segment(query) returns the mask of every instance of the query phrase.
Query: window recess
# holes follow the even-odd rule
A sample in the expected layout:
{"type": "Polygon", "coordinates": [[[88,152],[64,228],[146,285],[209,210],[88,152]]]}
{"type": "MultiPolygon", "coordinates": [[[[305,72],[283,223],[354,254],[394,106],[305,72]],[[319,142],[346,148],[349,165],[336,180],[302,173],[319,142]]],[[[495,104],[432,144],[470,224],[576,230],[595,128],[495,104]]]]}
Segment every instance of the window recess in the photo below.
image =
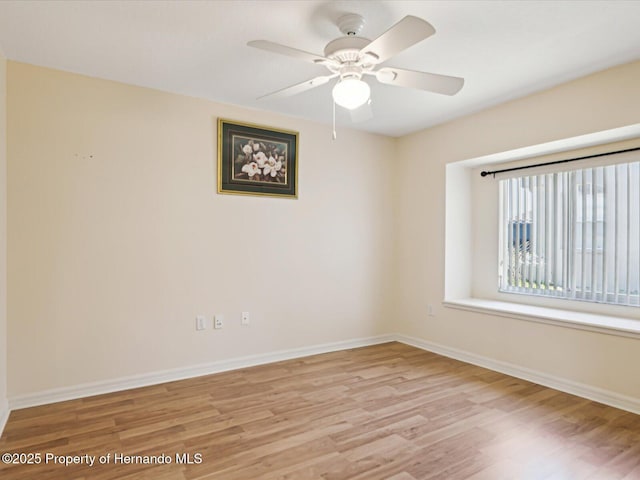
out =
{"type": "MultiPolygon", "coordinates": [[[[538,169],[536,174],[516,176],[499,180],[500,215],[498,288],[501,292],[525,294],[622,305],[640,306],[640,152],[636,152],[633,161],[612,164],[611,157],[597,165],[592,160],[582,169],[583,163],[562,166],[563,171],[542,171],[538,169]]],[[[508,171],[523,170],[519,168],[492,172],[483,172],[483,176],[508,171]]],[[[613,154],[599,154],[579,159],[602,157],[613,154]]],[[[564,163],[577,159],[570,159],[541,165],[564,163]]],[[[629,153],[640,149],[624,150],[626,160],[629,153]]]]}

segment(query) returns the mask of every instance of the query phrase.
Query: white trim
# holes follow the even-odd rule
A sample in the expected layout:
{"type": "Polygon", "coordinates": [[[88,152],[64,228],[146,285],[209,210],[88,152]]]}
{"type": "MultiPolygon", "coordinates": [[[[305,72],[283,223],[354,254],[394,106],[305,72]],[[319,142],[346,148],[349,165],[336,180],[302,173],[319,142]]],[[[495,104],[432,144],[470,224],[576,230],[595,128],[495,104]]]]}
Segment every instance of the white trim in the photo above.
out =
{"type": "Polygon", "coordinates": [[[4,399],[0,405],[0,437],[1,437],[9,417],[10,411],[8,407],[8,401],[4,399]]]}
{"type": "Polygon", "coordinates": [[[549,324],[576,329],[586,330],[604,334],[636,338],[640,338],[640,320],[581,312],[573,310],[566,310],[476,298],[449,300],[442,302],[445,307],[504,317],[549,324]]]}
{"type": "Polygon", "coordinates": [[[640,136],[640,123],[629,125],[612,129],[600,131],[529,146],[514,149],[459,161],[454,163],[474,168],[480,165],[487,165],[519,160],[584,148],[635,139],[640,136]]]}
{"type": "Polygon", "coordinates": [[[624,395],[603,389],[551,375],[473,353],[441,345],[413,337],[402,335],[396,335],[397,341],[418,348],[461,361],[486,368],[498,372],[571,394],[634,413],[640,415],[640,399],[624,395]]]}
{"type": "Polygon", "coordinates": [[[217,373],[319,354],[373,345],[395,341],[395,335],[381,335],[370,337],[284,350],[235,358],[187,367],[136,375],[109,380],[87,383],[74,386],[58,388],[10,397],[8,401],[10,410],[14,410],[52,403],[82,398],[102,394],[109,393],[217,373]]]}

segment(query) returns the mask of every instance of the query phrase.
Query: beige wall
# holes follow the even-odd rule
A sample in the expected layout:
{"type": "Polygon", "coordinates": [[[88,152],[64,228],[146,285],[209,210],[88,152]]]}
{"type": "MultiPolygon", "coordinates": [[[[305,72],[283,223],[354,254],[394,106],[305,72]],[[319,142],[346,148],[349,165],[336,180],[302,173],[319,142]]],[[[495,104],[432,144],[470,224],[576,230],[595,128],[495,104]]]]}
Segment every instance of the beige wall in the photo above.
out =
{"type": "MultiPolygon", "coordinates": [[[[400,139],[396,159],[400,176],[398,183],[396,272],[399,288],[396,292],[396,315],[399,330],[414,337],[576,382],[640,399],[640,389],[636,368],[640,361],[640,344],[637,340],[451,309],[441,306],[444,294],[445,241],[445,166],[453,162],[638,123],[640,107],[640,61],[593,75],[400,139]],[[435,306],[433,318],[426,315],[429,303],[435,306]]],[[[476,256],[496,247],[475,242],[472,255],[476,256]]],[[[474,229],[472,225],[458,230],[473,236],[474,229]]],[[[484,205],[494,210],[497,205],[484,205]]]]}
{"type": "Polygon", "coordinates": [[[331,141],[331,128],[299,120],[22,64],[8,62],[8,120],[9,206],[8,217],[9,293],[9,396],[212,362],[230,358],[371,336],[389,331],[391,252],[391,177],[395,139],[341,129],[337,141],[331,141]],[[216,117],[222,117],[299,131],[299,200],[216,194],[216,117]],[[224,329],[195,332],[195,315],[225,314],[224,329]],[[251,327],[240,327],[240,312],[251,312],[251,327]]]}
{"type": "Polygon", "coordinates": [[[0,432],[2,428],[2,419],[8,408],[7,397],[7,284],[7,232],[6,228],[7,210],[7,184],[6,180],[7,162],[6,154],[7,150],[6,131],[6,71],[7,61],[0,51],[0,432]]]}
{"type": "MultiPolygon", "coordinates": [[[[343,129],[332,143],[330,128],[286,117],[10,62],[8,68],[8,240],[9,396],[293,348],[396,332],[640,399],[640,384],[633,381],[640,356],[637,340],[444,308],[445,210],[445,166],[451,162],[637,123],[640,106],[640,62],[619,67],[397,140],[343,129]],[[223,117],[300,131],[299,200],[226,196],[215,194],[216,117],[223,117]],[[227,323],[222,331],[195,332],[194,315],[224,313],[227,323]],[[253,314],[250,328],[239,326],[241,310],[253,314]],[[427,317],[427,305],[433,303],[435,316],[427,317]]],[[[481,255],[485,245],[478,245],[464,256],[481,255]]],[[[460,226],[459,231],[473,235],[474,226],[460,226]]]]}

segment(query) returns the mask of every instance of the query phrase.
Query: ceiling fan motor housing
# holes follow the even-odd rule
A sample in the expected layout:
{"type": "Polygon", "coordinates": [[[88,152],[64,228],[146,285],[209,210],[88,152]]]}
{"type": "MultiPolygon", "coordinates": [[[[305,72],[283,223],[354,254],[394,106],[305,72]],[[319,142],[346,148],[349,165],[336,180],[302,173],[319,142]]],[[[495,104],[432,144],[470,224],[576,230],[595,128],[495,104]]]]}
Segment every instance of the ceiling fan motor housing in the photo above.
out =
{"type": "Polygon", "coordinates": [[[368,53],[362,53],[362,49],[371,43],[370,39],[354,36],[348,36],[336,39],[327,44],[324,51],[325,57],[333,61],[324,64],[330,71],[340,74],[341,78],[355,78],[360,79],[363,73],[371,71],[375,65],[376,57],[368,53]]]}
{"type": "Polygon", "coordinates": [[[359,60],[359,53],[361,49],[368,45],[371,41],[363,37],[351,36],[338,38],[328,43],[324,50],[325,57],[335,59],[343,63],[350,62],[355,62],[359,60]]]}

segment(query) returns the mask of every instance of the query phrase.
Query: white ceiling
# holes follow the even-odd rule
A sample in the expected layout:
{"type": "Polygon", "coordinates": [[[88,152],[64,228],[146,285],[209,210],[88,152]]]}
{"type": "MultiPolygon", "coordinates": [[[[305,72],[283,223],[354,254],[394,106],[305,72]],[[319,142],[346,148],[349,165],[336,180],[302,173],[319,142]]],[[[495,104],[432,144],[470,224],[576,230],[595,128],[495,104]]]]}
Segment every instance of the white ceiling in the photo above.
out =
{"type": "Polygon", "coordinates": [[[403,135],[606,68],[640,58],[640,1],[451,1],[316,1],[219,0],[205,1],[0,1],[0,48],[9,59],[192,96],[300,117],[328,124],[332,121],[331,83],[293,97],[256,100],[259,96],[325,73],[324,67],[245,46],[248,41],[258,39],[269,40],[321,55],[328,41],[342,35],[334,24],[343,13],[360,13],[367,23],[360,35],[373,39],[408,14],[424,18],[436,28],[436,34],[384,63],[396,67],[464,77],[466,82],[460,93],[453,97],[379,84],[371,76],[373,119],[353,125],[348,114],[338,108],[338,125],[394,136],[403,135]]]}

